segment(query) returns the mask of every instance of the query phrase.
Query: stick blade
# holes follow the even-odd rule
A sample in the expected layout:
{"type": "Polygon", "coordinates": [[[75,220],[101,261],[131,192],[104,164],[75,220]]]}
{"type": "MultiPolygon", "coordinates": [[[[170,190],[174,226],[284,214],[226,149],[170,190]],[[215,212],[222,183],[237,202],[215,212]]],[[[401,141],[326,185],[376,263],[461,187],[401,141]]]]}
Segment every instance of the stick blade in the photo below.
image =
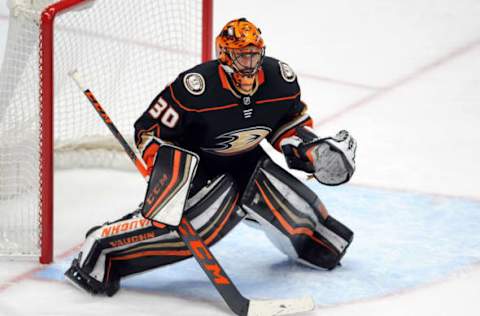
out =
{"type": "Polygon", "coordinates": [[[249,305],[248,312],[247,316],[267,316],[286,315],[298,313],[311,311],[315,308],[315,304],[313,298],[309,296],[297,299],[289,299],[267,300],[251,300],[249,305]]]}

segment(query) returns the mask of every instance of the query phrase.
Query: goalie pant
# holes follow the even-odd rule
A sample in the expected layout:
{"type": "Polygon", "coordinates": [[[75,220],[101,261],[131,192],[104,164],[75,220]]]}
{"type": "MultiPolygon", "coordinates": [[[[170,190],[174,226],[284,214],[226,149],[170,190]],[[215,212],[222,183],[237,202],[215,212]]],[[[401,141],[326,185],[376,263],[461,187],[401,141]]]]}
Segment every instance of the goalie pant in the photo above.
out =
{"type": "MultiPolygon", "coordinates": [[[[213,179],[200,166],[195,177],[185,213],[208,246],[213,245],[229,232],[245,217],[257,227],[262,229],[277,248],[288,256],[300,262],[316,268],[331,269],[336,267],[353,239],[353,232],[327,213],[319,198],[301,182],[273,162],[262,150],[255,166],[242,174],[235,172],[235,178],[225,173],[213,179]]],[[[118,280],[122,277],[180,261],[191,257],[191,253],[176,232],[168,229],[155,227],[137,211],[117,221],[90,230],[79,256],[79,268],[94,279],[105,284],[118,280]]]]}

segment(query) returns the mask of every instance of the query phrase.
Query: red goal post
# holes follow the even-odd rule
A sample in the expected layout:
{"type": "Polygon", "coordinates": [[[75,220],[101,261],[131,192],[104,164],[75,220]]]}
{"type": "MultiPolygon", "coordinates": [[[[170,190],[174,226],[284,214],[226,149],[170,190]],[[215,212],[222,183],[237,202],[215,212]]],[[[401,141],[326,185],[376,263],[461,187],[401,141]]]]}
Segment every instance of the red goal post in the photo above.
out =
{"type": "MultiPolygon", "coordinates": [[[[82,104],[84,100],[63,76],[73,67],[79,67],[99,93],[104,103],[115,105],[113,116],[119,118],[121,131],[128,136],[135,119],[164,85],[173,80],[178,73],[197,63],[212,59],[212,30],[213,0],[171,0],[167,1],[145,0],[126,1],[110,0],[64,0],[56,2],[45,0],[38,1],[44,8],[26,8],[23,3],[28,1],[17,0],[20,6],[12,8],[12,19],[20,19],[9,34],[4,62],[0,76],[0,105],[4,110],[0,112],[0,119],[11,121],[16,108],[23,108],[22,113],[29,113],[31,104],[34,114],[25,119],[13,116],[14,122],[0,134],[31,130],[26,126],[34,121],[31,134],[35,140],[31,144],[34,149],[31,166],[22,161],[0,161],[0,168],[12,168],[0,182],[0,213],[2,208],[19,210],[4,213],[13,217],[6,222],[16,223],[15,214],[38,206],[38,210],[29,210],[29,215],[38,212],[38,217],[31,222],[2,227],[0,222],[0,254],[9,256],[38,255],[41,263],[50,263],[53,259],[53,222],[54,194],[53,187],[54,157],[64,167],[79,166],[115,166],[116,162],[106,162],[105,156],[111,157],[108,134],[87,123],[95,113],[85,113],[92,110],[82,104]],[[26,179],[29,168],[38,169],[38,175],[32,174],[32,179],[26,179]],[[136,94],[130,99],[123,93],[123,89],[130,89],[136,94]],[[23,239],[22,228],[29,226],[25,235],[30,234],[26,239],[15,242],[15,238],[23,239]],[[19,92],[32,89],[31,95],[25,96],[19,92]],[[29,70],[30,65],[38,66],[38,70],[29,70]],[[2,195],[2,183],[8,192],[2,195]],[[102,156],[97,159],[97,148],[102,156]],[[130,108],[132,103],[136,104],[137,108],[130,108]],[[38,84],[33,82],[38,75],[38,84]],[[1,234],[7,236],[3,242],[1,234]]],[[[22,151],[19,144],[25,137],[5,144],[0,143],[0,149],[14,153],[8,159],[15,159],[15,153],[22,151]]],[[[94,120],[92,124],[103,127],[94,120]]]]}

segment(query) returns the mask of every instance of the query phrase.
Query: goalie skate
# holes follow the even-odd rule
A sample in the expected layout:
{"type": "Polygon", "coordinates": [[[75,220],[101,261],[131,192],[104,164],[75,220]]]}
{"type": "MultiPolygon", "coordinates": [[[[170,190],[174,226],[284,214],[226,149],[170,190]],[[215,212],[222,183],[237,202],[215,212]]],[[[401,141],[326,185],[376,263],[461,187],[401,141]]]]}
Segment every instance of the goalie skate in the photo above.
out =
{"type": "Polygon", "coordinates": [[[104,294],[110,297],[114,295],[118,291],[120,287],[120,280],[116,280],[112,281],[107,284],[100,282],[89,275],[84,271],[80,267],[78,258],[75,258],[72,262],[71,266],[65,273],[66,280],[70,282],[74,286],[81,290],[85,291],[93,295],[104,294]]]}

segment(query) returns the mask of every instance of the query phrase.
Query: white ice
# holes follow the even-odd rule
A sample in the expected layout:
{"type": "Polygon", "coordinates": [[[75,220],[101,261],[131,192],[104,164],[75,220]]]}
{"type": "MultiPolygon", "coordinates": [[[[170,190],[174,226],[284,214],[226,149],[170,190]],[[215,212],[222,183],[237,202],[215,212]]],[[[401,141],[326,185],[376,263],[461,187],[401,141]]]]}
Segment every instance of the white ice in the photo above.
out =
{"type": "MultiPolygon", "coordinates": [[[[477,182],[480,170],[480,2],[475,0],[329,1],[246,0],[235,2],[216,0],[214,29],[218,30],[229,19],[245,16],[261,27],[267,46],[267,53],[289,63],[297,72],[302,88],[303,99],[308,103],[319,134],[328,135],[342,128],[350,130],[358,141],[357,170],[349,186],[335,189],[314,186],[334,215],[356,228],[356,238],[340,269],[331,273],[307,270],[287,261],[260,235],[242,226],[213,249],[245,294],[279,293],[280,297],[320,290],[314,293],[318,307],[311,315],[477,315],[480,311],[480,248],[479,233],[480,193],[477,182]],[[243,262],[241,255],[248,251],[253,237],[266,258],[254,257],[243,262]],[[262,287],[247,278],[249,271],[262,281],[262,287]],[[403,250],[409,245],[413,251],[403,250]]],[[[46,269],[34,262],[0,262],[0,315],[102,315],[106,313],[121,315],[229,315],[228,310],[192,260],[128,280],[124,289],[114,298],[89,297],[55,278],[68,264],[70,249],[81,243],[84,232],[93,225],[121,216],[143,199],[144,183],[138,175],[125,172],[98,170],[70,170],[56,173],[55,264],[46,269]]],[[[3,0],[0,6],[0,56],[4,48],[8,21],[6,5],[3,0]]]]}

